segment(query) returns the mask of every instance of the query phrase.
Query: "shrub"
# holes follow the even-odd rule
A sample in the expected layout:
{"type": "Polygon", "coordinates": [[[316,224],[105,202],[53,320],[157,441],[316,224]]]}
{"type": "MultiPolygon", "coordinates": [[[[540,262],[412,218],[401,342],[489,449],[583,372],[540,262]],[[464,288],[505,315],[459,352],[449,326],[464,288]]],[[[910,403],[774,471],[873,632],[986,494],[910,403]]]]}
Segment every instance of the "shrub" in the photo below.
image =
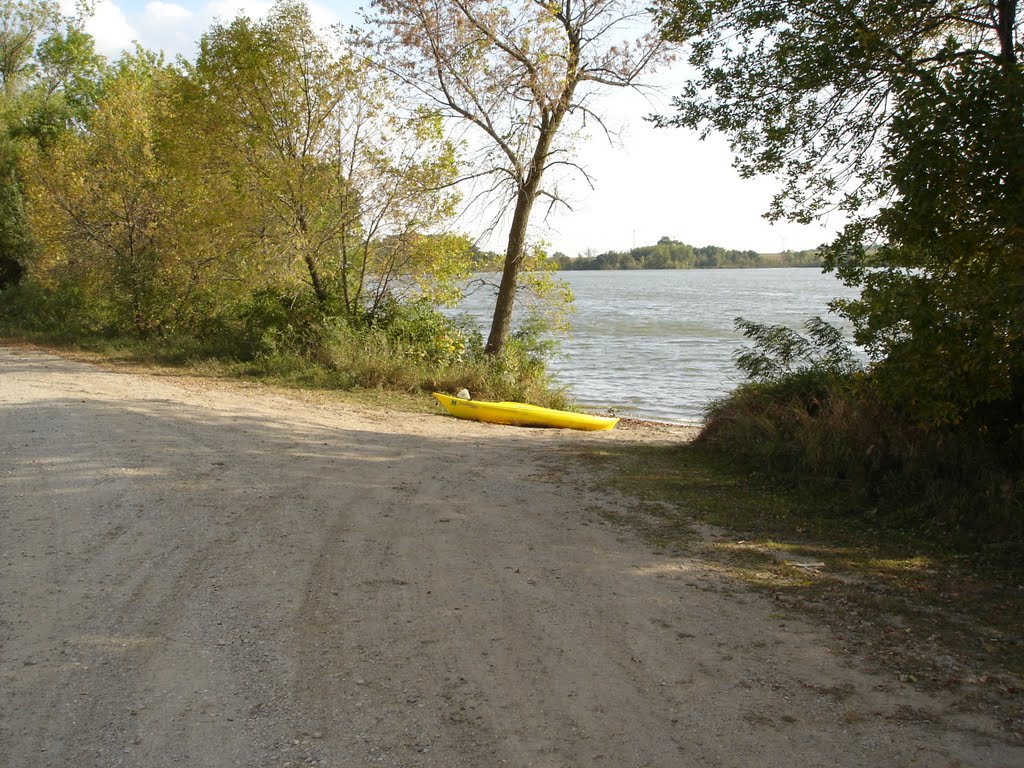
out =
{"type": "Polygon", "coordinates": [[[850,370],[850,357],[831,341],[823,345],[812,338],[795,339],[790,334],[747,323],[756,347],[746,351],[748,382],[707,408],[705,425],[696,445],[727,460],[731,466],[815,493],[826,513],[873,517],[924,529],[985,540],[990,548],[1007,547],[1017,552],[1024,538],[1024,431],[1003,435],[965,425],[934,426],[919,423],[879,393],[871,371],[850,370]],[[779,349],[786,353],[783,358],[772,358],[779,349]]]}
{"type": "Polygon", "coordinates": [[[190,331],[141,340],[117,335],[118,325],[106,321],[93,297],[81,299],[71,283],[49,291],[30,281],[4,290],[0,307],[0,331],[50,342],[67,342],[123,357],[176,364],[186,361],[206,369],[213,360],[216,367],[297,386],[338,389],[384,389],[410,393],[436,391],[456,392],[465,386],[477,399],[524,400],[561,409],[567,406],[565,392],[553,389],[545,364],[554,346],[541,323],[527,323],[511,336],[501,356],[485,356],[482,335],[468,319],[448,317],[426,302],[385,302],[373,315],[365,314],[353,318],[317,301],[310,292],[292,293],[280,288],[264,288],[231,305],[196,314],[190,331]]]}
{"type": "Polygon", "coordinates": [[[740,318],[735,319],[734,325],[745,337],[754,340],[753,348],[740,348],[735,357],[737,366],[751,381],[767,381],[779,379],[795,372],[807,370],[840,375],[854,373],[860,366],[841,330],[818,317],[808,319],[804,325],[808,335],[806,337],[784,325],[769,326],[740,318]]]}
{"type": "Polygon", "coordinates": [[[26,280],[0,291],[0,322],[6,333],[20,333],[49,335],[59,340],[69,340],[96,335],[109,336],[113,325],[109,308],[103,303],[94,301],[76,284],[60,284],[54,287],[44,287],[30,280],[26,280]]]}
{"type": "Polygon", "coordinates": [[[485,356],[481,334],[468,318],[449,317],[425,302],[384,302],[375,313],[349,318],[330,314],[326,308],[307,295],[291,296],[282,291],[264,290],[227,313],[209,319],[204,334],[206,351],[243,362],[244,373],[302,386],[344,389],[384,389],[410,393],[433,391],[455,392],[465,386],[477,398],[526,400],[559,408],[567,405],[564,393],[552,390],[545,363],[551,347],[538,327],[529,324],[513,335],[501,356],[485,356]]]}

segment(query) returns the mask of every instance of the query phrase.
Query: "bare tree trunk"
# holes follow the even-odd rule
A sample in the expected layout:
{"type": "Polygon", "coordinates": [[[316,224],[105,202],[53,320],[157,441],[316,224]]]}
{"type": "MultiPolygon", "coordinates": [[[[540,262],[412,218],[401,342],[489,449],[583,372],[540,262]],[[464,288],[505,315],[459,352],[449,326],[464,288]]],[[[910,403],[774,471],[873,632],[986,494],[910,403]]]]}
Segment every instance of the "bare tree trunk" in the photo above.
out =
{"type": "Polygon", "coordinates": [[[318,301],[322,304],[327,302],[328,296],[326,291],[320,278],[318,270],[314,261],[308,254],[304,258],[309,273],[312,286],[318,301]]]}
{"type": "Polygon", "coordinates": [[[541,119],[540,132],[529,170],[524,182],[519,186],[507,247],[504,265],[491,328],[485,350],[487,355],[498,355],[502,351],[510,329],[516,291],[525,250],[530,215],[540,189],[541,179],[547,164],[554,138],[569,107],[576,86],[575,69],[572,76],[567,83],[555,108],[541,119]]]}
{"type": "Polygon", "coordinates": [[[519,189],[508,240],[503,270],[490,331],[484,353],[497,356],[502,351],[510,329],[519,274],[523,259],[525,248],[528,223],[537,192],[528,186],[519,189]]]}
{"type": "Polygon", "coordinates": [[[996,7],[996,18],[997,30],[1000,42],[1001,56],[1002,61],[1009,65],[1015,64],[1017,59],[1014,43],[1014,32],[1017,7],[1019,0],[997,0],[996,7]]]}

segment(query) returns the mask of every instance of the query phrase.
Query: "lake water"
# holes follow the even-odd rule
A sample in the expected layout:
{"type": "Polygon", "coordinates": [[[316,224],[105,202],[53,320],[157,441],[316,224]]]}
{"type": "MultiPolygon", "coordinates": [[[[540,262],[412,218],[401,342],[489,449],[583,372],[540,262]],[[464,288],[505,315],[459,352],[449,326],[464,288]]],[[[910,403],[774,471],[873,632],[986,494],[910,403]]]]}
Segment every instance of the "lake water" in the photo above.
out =
{"type": "MultiPolygon", "coordinates": [[[[735,317],[800,329],[807,318],[820,315],[838,324],[838,318],[828,315],[828,302],[834,298],[856,296],[831,275],[808,269],[779,269],[608,271],[572,271],[559,274],[573,289],[576,310],[572,318],[572,330],[550,368],[559,384],[567,386],[575,402],[588,409],[613,409],[620,415],[676,422],[700,422],[706,403],[727,393],[743,380],[733,364],[734,351],[746,341],[733,327],[735,317]]],[[[467,300],[464,310],[487,327],[493,299],[478,294],[467,300]]]]}

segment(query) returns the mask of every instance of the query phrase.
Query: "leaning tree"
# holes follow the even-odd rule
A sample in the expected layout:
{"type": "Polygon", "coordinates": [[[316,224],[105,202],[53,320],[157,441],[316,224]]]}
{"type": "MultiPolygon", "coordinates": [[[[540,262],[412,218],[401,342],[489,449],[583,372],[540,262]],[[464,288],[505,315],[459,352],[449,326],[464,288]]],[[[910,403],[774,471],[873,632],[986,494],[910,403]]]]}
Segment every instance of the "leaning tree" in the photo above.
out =
{"type": "Polygon", "coordinates": [[[466,178],[487,179],[482,195],[512,213],[502,271],[486,352],[500,354],[510,329],[516,290],[524,259],[531,214],[538,199],[545,199],[552,205],[563,202],[547,182],[553,167],[575,168],[569,134],[569,118],[589,117],[602,124],[589,105],[593,96],[605,88],[637,86],[639,76],[665,57],[670,45],[649,32],[649,14],[644,3],[621,0],[374,0],[373,26],[380,31],[378,38],[380,61],[432,107],[472,127],[482,151],[466,178]]]}

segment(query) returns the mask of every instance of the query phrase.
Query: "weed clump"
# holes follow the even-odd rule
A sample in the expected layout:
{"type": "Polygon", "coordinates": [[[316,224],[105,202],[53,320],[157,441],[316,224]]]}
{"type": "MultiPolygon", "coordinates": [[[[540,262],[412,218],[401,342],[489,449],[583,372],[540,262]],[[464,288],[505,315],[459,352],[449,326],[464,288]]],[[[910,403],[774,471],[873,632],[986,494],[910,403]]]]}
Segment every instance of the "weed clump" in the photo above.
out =
{"type": "Polygon", "coordinates": [[[705,427],[696,443],[697,448],[726,459],[736,468],[812,493],[827,514],[856,516],[938,537],[1002,561],[1020,559],[1024,551],[1024,435],[1020,429],[995,430],[982,423],[937,424],[916,422],[909,410],[886,400],[874,385],[871,369],[861,369],[849,349],[839,342],[838,330],[817,319],[808,323],[807,337],[785,328],[763,326],[740,319],[736,324],[755,344],[738,355],[737,363],[749,380],[707,408],[705,427]]]}

